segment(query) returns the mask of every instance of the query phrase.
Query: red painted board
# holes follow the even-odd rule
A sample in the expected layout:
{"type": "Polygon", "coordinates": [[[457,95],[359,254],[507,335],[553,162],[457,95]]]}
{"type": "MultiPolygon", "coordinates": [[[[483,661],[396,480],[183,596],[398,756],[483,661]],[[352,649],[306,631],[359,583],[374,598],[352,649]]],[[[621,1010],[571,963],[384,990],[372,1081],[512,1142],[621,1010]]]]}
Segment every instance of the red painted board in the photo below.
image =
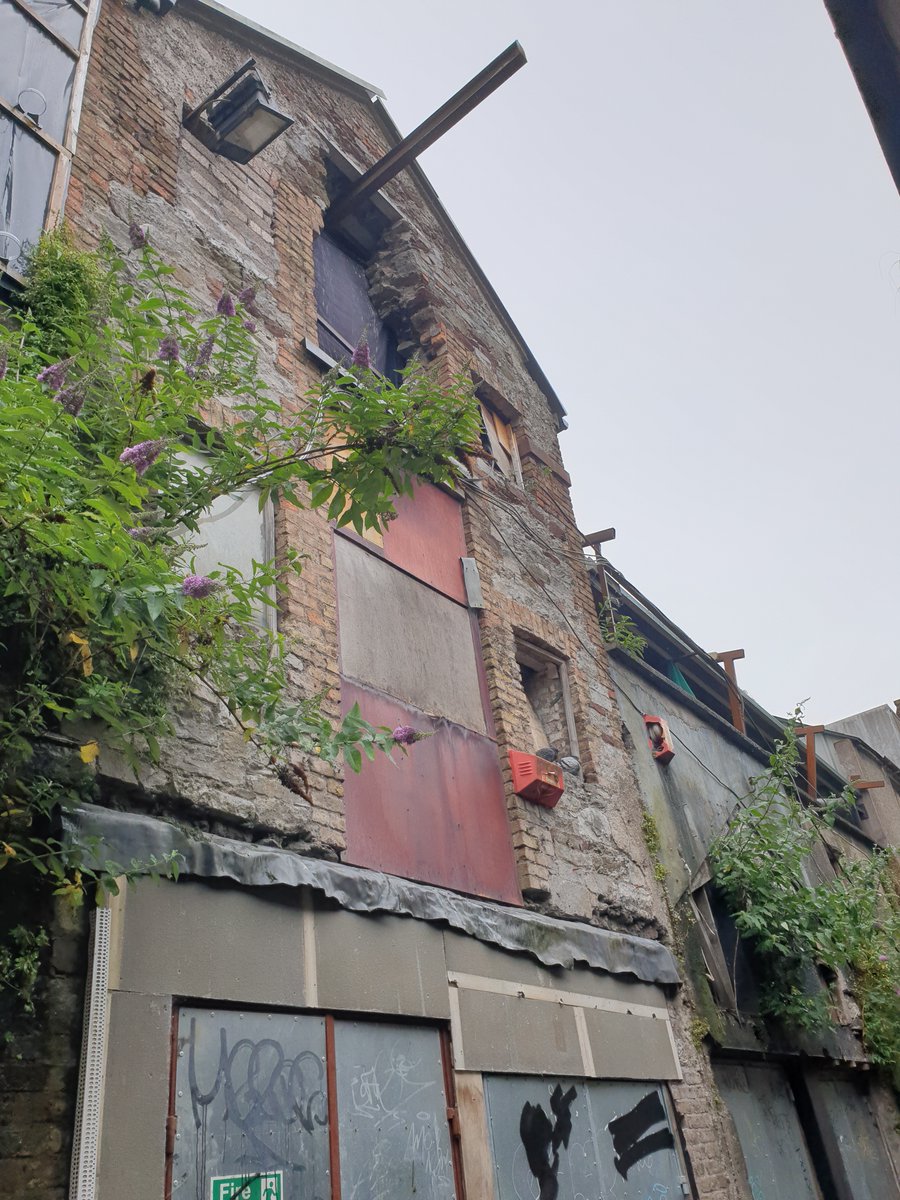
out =
{"type": "Polygon", "coordinates": [[[385,529],[383,551],[386,559],[415,577],[461,603],[467,604],[460,560],[467,552],[463,531],[460,501],[432,484],[419,482],[414,485],[414,496],[397,496],[395,504],[398,516],[385,529]]]}
{"type": "Polygon", "coordinates": [[[383,694],[342,678],[342,708],[345,713],[358,701],[363,716],[375,725],[409,725],[434,735],[410,747],[406,757],[399,748],[393,754],[397,767],[380,754],[371,763],[364,760],[360,774],[345,771],[346,862],[356,865],[486,898],[521,904],[520,894],[496,743],[487,738],[438,718],[432,718],[383,694]]]}

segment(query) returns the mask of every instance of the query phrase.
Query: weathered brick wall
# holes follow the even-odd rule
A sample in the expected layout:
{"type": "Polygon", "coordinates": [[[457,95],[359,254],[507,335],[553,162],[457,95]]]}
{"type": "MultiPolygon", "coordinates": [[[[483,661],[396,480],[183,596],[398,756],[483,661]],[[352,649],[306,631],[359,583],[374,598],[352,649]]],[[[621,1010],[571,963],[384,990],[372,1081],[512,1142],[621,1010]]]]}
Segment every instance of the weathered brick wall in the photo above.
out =
{"type": "MultiPolygon", "coordinates": [[[[524,697],[515,657],[515,635],[529,635],[567,659],[584,779],[569,783],[565,798],[553,813],[527,806],[509,792],[510,815],[523,886],[531,900],[554,912],[654,935],[658,932],[646,853],[635,832],[638,801],[622,744],[560,456],[557,415],[526,369],[523,354],[460,253],[459,246],[408,172],[389,184],[385,193],[401,214],[370,268],[373,300],[414,345],[448,372],[475,372],[514,409],[526,489],[480,476],[466,508],[470,549],[480,564],[487,602],[481,630],[501,753],[523,744],[524,697]]],[[[295,404],[320,371],[303,349],[303,338],[316,339],[312,247],[326,201],[324,156],[329,142],[362,165],[384,151],[388,143],[369,103],[307,76],[287,60],[253,50],[280,104],[298,117],[295,127],[246,168],[212,156],[179,125],[182,101],[193,102],[245,56],[246,48],[174,11],[162,20],[107,0],[95,38],[67,215],[88,242],[106,232],[122,243],[129,220],[148,224],[154,243],[179,269],[180,282],[210,308],[224,287],[258,286],[263,373],[287,408],[295,404]],[[167,81],[148,95],[145,78],[167,81]]],[[[166,750],[161,766],[141,773],[146,790],[201,819],[246,829],[246,836],[270,835],[318,853],[339,854],[344,846],[340,778],[322,763],[315,772],[315,806],[306,806],[249,759],[239,736],[208,705],[179,715],[179,739],[166,750]]],[[[320,517],[283,505],[277,516],[276,537],[308,554],[303,576],[293,579],[282,603],[281,628],[297,639],[295,680],[307,693],[331,686],[330,712],[337,713],[337,636],[330,529],[320,517]]],[[[112,777],[128,774],[107,750],[99,769],[112,777]]]]}
{"type": "MultiPolygon", "coordinates": [[[[480,377],[514,412],[525,487],[479,473],[467,491],[464,518],[468,545],[480,568],[486,606],[479,624],[521,883],[529,903],[546,911],[650,936],[670,937],[665,909],[640,832],[641,805],[606,664],[560,454],[557,415],[527,370],[521,347],[470,270],[453,236],[408,172],[387,185],[386,194],[401,214],[369,270],[373,300],[446,375],[466,370],[480,377]],[[582,771],[552,812],[523,802],[511,791],[506,750],[530,746],[528,715],[516,654],[516,638],[525,638],[565,659],[582,771]]],[[[249,46],[193,19],[187,1],[162,20],[115,0],[105,0],[96,33],[66,216],[89,245],[106,232],[123,246],[130,220],[149,226],[153,243],[178,267],[178,282],[211,309],[222,289],[257,286],[262,375],[287,409],[297,404],[321,370],[303,349],[303,338],[316,339],[312,247],[326,201],[324,157],[328,141],[362,166],[384,153],[388,143],[370,102],[304,74],[288,56],[262,44],[249,46]],[[181,106],[209,92],[251,49],[280,106],[298,117],[295,126],[246,168],[211,155],[180,127],[181,106]]],[[[339,856],[345,847],[341,777],[325,764],[314,764],[314,806],[291,794],[249,757],[242,740],[211,704],[200,702],[178,715],[178,735],[165,749],[161,766],[142,770],[143,793],[131,792],[127,800],[173,811],[209,827],[251,838],[267,837],[311,853],[339,856]]],[[[292,578],[281,606],[281,626],[295,641],[290,681],[305,694],[331,688],[328,713],[338,715],[337,627],[331,529],[320,516],[283,504],[276,515],[277,546],[293,545],[308,555],[302,576],[292,578]]],[[[706,1200],[741,1197],[716,1109],[706,1061],[683,1032],[678,1035],[687,1074],[675,1094],[700,1195],[706,1200]]],[[[60,1104],[76,1064],[70,1048],[68,1070],[43,1085],[38,1104],[60,1104]]],[[[105,749],[99,767],[113,787],[129,786],[130,772],[105,749]]],[[[64,1156],[57,1156],[54,1181],[34,1185],[41,1195],[60,1196],[64,1156]]],[[[18,1186],[41,1178],[38,1165],[8,1179],[18,1186]]],[[[61,1117],[55,1138],[71,1127],[71,1112],[53,1109],[61,1117]]],[[[40,1156],[41,1135],[36,1124],[27,1152],[40,1156]]],[[[690,1011],[678,1002],[679,1022],[689,1029],[690,1011]]]]}

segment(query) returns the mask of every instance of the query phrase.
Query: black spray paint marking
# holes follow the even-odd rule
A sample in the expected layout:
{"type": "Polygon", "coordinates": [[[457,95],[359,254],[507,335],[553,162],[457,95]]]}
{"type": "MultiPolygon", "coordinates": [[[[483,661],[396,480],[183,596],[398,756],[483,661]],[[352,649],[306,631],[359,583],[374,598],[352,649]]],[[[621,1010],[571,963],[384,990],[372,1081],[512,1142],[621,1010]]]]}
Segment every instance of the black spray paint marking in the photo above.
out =
{"type": "Polygon", "coordinates": [[[229,1050],[226,1028],[220,1027],[219,1061],[213,1087],[205,1093],[198,1086],[195,1056],[195,1020],[192,1018],[188,1067],[194,1121],[199,1132],[207,1109],[222,1089],[227,1121],[232,1121],[248,1138],[257,1151],[269,1161],[295,1171],[306,1170],[303,1162],[280,1154],[272,1144],[272,1128],[285,1127],[312,1134],[316,1127],[327,1126],[327,1101],[324,1088],[325,1067],[321,1059],[311,1051],[303,1051],[294,1058],[288,1058],[279,1042],[273,1039],[239,1039],[229,1050]]]}
{"type": "Polygon", "coordinates": [[[629,1169],[644,1157],[657,1151],[674,1147],[674,1138],[666,1122],[666,1115],[658,1093],[654,1091],[642,1098],[632,1110],[610,1122],[608,1126],[616,1156],[614,1162],[615,1168],[623,1178],[627,1178],[629,1169]],[[651,1127],[661,1122],[666,1123],[664,1128],[642,1137],[651,1127]]]}
{"type": "Polygon", "coordinates": [[[550,1097],[550,1106],[556,1120],[552,1123],[541,1106],[525,1102],[520,1117],[520,1138],[525,1149],[529,1168],[532,1174],[538,1181],[540,1189],[539,1200],[557,1200],[559,1189],[558,1177],[560,1144],[567,1149],[572,1128],[571,1105],[577,1095],[574,1085],[565,1094],[558,1083],[550,1097]]]}

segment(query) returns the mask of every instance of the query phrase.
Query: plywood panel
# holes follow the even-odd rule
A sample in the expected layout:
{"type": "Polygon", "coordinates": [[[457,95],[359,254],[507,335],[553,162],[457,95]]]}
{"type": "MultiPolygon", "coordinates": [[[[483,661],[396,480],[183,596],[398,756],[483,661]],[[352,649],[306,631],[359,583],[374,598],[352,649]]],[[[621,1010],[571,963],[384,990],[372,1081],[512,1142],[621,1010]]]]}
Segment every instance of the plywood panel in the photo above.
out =
{"type": "Polygon", "coordinates": [[[342,674],[354,680],[383,691],[423,711],[443,717],[481,734],[488,732],[479,679],[477,653],[468,610],[399,571],[379,557],[340,536],[335,541],[342,674]]]}
{"type": "Polygon", "coordinates": [[[467,1070],[529,1074],[584,1074],[583,1063],[573,1008],[523,998],[459,989],[459,1005],[465,1066],[467,1070]]]}
{"type": "Polygon", "coordinates": [[[434,735],[412,746],[407,757],[395,751],[396,767],[382,755],[356,775],[348,771],[345,776],[346,862],[476,895],[516,903],[521,903],[496,744],[459,726],[434,719],[387,696],[344,679],[341,686],[342,708],[346,713],[357,701],[364,717],[378,726],[410,725],[434,735]]]}

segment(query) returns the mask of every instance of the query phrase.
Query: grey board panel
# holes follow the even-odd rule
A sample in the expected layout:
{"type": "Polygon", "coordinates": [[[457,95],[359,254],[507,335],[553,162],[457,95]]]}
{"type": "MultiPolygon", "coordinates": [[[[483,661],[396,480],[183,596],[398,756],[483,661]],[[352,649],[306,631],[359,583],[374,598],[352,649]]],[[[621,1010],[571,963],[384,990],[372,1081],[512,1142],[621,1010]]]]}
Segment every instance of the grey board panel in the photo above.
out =
{"type": "Polygon", "coordinates": [[[158,1200],[164,1193],[165,1159],[165,1124],[168,1107],[171,1023],[171,1007],[168,998],[114,992],[110,997],[108,1044],[98,1169],[98,1200],[158,1200]]]}
{"type": "Polygon", "coordinates": [[[521,983],[636,1004],[666,1008],[665,991],[653,985],[618,978],[605,971],[595,971],[585,968],[570,969],[546,967],[523,956],[488,945],[473,937],[448,930],[444,934],[445,951],[448,970],[512,982],[521,983]]]}
{"type": "Polygon", "coordinates": [[[127,892],[125,903],[125,933],[122,944],[122,968],[118,986],[124,990],[226,1000],[240,1003],[297,1006],[303,1005],[303,929],[299,894],[267,889],[262,892],[183,879],[177,881],[141,881],[127,892]]]}
{"type": "Polygon", "coordinates": [[[318,909],[315,918],[319,1007],[330,1009],[363,1011],[449,1019],[448,989],[441,932],[433,926],[412,919],[379,914],[364,916],[340,909],[328,910],[318,909]]]}
{"type": "Polygon", "coordinates": [[[596,1075],[601,1078],[618,1079],[644,1079],[665,1080],[678,1078],[678,1068],[667,1022],[660,1018],[630,1015],[626,1013],[584,1009],[584,1014],[596,1075]]]}
{"type": "Polygon", "coordinates": [[[331,1200],[324,1018],[318,1016],[183,1007],[179,1012],[175,1110],[177,1119],[172,1178],[174,1200],[216,1200],[221,1188],[213,1188],[214,1179],[266,1180],[256,1194],[269,1195],[269,1187],[284,1200],[331,1200]]]}
{"type": "Polygon", "coordinates": [[[733,1119],[745,1161],[750,1187],[754,1200],[821,1200],[813,1169],[789,1085],[783,1071],[776,1066],[747,1066],[740,1064],[717,1064],[714,1068],[716,1083],[733,1119]]]}
{"type": "Polygon", "coordinates": [[[460,1019],[465,1067],[469,1070],[531,1074],[582,1074],[584,1069],[573,1009],[562,1005],[477,991],[459,990],[460,1019]]]}
{"type": "Polygon", "coordinates": [[[682,1195],[679,1167],[659,1088],[642,1083],[585,1082],[579,1079],[542,1079],[493,1076],[484,1080],[498,1200],[518,1200],[539,1195],[558,1196],[560,1200],[593,1200],[596,1196],[618,1200],[673,1200],[682,1195]],[[564,1132],[569,1119],[572,1125],[568,1137],[560,1140],[556,1152],[548,1143],[558,1120],[564,1132]]]}
{"type": "Polygon", "coordinates": [[[430,714],[445,717],[476,732],[487,734],[479,682],[475,647],[468,610],[408,576],[386,562],[344,538],[335,539],[342,672],[353,679],[365,683],[430,714]]]}

